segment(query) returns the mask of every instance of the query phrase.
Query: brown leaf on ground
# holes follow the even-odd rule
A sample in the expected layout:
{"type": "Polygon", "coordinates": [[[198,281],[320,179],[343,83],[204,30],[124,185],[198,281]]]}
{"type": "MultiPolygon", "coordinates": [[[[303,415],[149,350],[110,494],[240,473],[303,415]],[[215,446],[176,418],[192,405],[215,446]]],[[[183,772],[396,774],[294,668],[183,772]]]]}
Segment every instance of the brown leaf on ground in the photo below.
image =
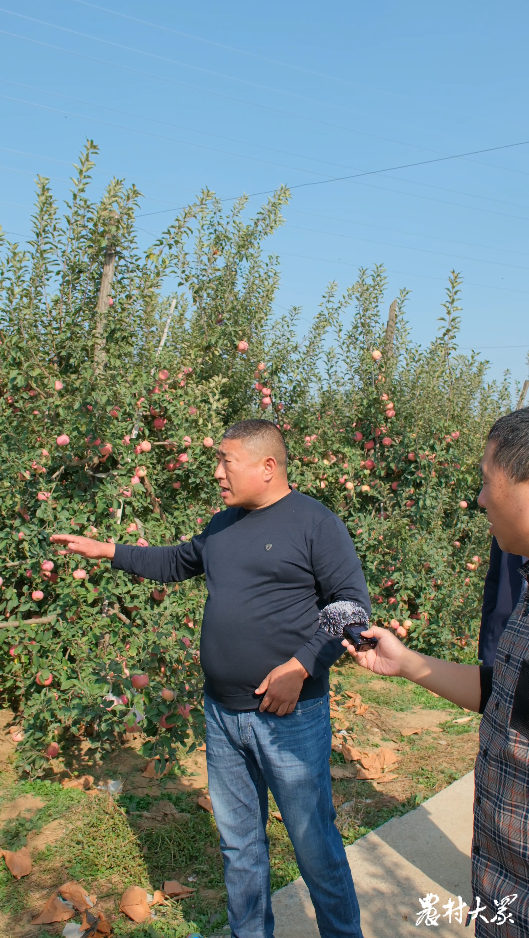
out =
{"type": "Polygon", "coordinates": [[[206,751],[206,745],[204,742],[203,744],[198,747],[197,746],[197,751],[206,751]]]}
{"type": "Polygon", "coordinates": [[[413,727],[411,728],[406,728],[401,730],[401,735],[406,736],[408,736],[422,733],[424,728],[418,727],[413,727]]]}
{"type": "Polygon", "coordinates": [[[81,929],[83,938],[105,938],[112,935],[112,927],[106,918],[103,912],[94,913],[89,911],[85,911],[82,918],[81,929]]]}
{"type": "Polygon", "coordinates": [[[121,899],[119,910],[136,923],[142,923],[152,918],[151,913],[147,898],[147,891],[139,886],[130,886],[124,893],[121,899]]]}
{"type": "Polygon", "coordinates": [[[30,853],[26,846],[17,851],[2,851],[5,862],[9,870],[15,879],[20,880],[21,877],[29,875],[32,869],[32,863],[30,853]]]}
{"type": "Polygon", "coordinates": [[[392,781],[398,778],[398,775],[391,773],[385,773],[380,777],[376,780],[380,783],[384,783],[387,782],[392,781]]]}
{"type": "Polygon", "coordinates": [[[398,762],[398,757],[392,749],[388,747],[381,747],[378,751],[382,759],[382,763],[384,767],[391,765],[398,762]]]}
{"type": "Polygon", "coordinates": [[[367,704],[360,704],[355,711],[356,715],[362,716],[368,711],[369,707],[367,704]]]}
{"type": "Polygon", "coordinates": [[[75,909],[81,912],[91,909],[97,900],[97,895],[89,895],[85,889],[77,881],[70,881],[58,888],[58,892],[62,898],[73,905],[75,909]]]}
{"type": "Polygon", "coordinates": [[[76,912],[71,903],[64,901],[58,894],[58,892],[54,892],[38,916],[32,920],[31,924],[50,924],[63,921],[66,921],[75,916],[76,912]]]}
{"type": "Polygon", "coordinates": [[[165,898],[164,893],[160,890],[155,890],[152,901],[149,903],[151,907],[156,904],[165,903],[165,898]]]}
{"type": "Polygon", "coordinates": [[[201,807],[206,811],[213,814],[212,802],[209,795],[201,795],[197,800],[197,804],[201,807]]]}
{"type": "Polygon", "coordinates": [[[357,771],[356,767],[347,765],[330,765],[330,771],[331,777],[335,779],[349,779],[357,777],[357,771]]]}
{"type": "Polygon", "coordinates": [[[94,777],[90,775],[84,775],[79,778],[62,779],[62,787],[70,789],[77,789],[87,791],[91,788],[94,782],[94,777]]]}
{"type": "Polygon", "coordinates": [[[361,759],[362,755],[361,751],[350,745],[345,742],[343,742],[341,749],[343,755],[346,762],[357,761],[361,759]]]}
{"type": "Polygon", "coordinates": [[[361,695],[357,693],[346,692],[349,699],[347,703],[346,701],[345,708],[351,708],[359,706],[362,702],[361,695]]]}
{"type": "Polygon", "coordinates": [[[364,780],[370,780],[379,779],[382,774],[380,768],[376,766],[373,766],[369,768],[360,767],[358,768],[356,778],[364,780]]]}
{"type": "Polygon", "coordinates": [[[279,811],[275,811],[271,813],[271,817],[272,817],[281,822],[283,822],[283,819],[281,814],[279,811]]]}
{"type": "Polygon", "coordinates": [[[181,884],[176,880],[165,881],[163,888],[163,893],[170,898],[180,899],[187,898],[193,894],[194,890],[181,884]]]}
{"type": "Polygon", "coordinates": [[[336,752],[342,752],[343,736],[333,736],[331,746],[332,750],[336,752]]]}
{"type": "Polygon", "coordinates": [[[162,778],[163,777],[170,772],[173,767],[174,763],[167,763],[163,772],[160,771],[160,759],[154,759],[149,761],[142,774],[142,777],[156,779],[162,778]]]}

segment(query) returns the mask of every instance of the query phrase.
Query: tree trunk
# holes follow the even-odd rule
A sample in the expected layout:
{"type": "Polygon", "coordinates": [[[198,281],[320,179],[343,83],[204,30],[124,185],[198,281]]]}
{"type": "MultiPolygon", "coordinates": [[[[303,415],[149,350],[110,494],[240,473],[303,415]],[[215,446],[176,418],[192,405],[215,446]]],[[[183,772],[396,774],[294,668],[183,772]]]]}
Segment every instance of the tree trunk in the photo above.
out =
{"type": "Polygon", "coordinates": [[[116,252],[115,248],[107,248],[105,255],[104,263],[96,312],[95,336],[94,351],[94,369],[95,375],[102,375],[106,359],[105,346],[106,341],[105,337],[109,306],[108,301],[114,276],[116,256],[116,252]]]}

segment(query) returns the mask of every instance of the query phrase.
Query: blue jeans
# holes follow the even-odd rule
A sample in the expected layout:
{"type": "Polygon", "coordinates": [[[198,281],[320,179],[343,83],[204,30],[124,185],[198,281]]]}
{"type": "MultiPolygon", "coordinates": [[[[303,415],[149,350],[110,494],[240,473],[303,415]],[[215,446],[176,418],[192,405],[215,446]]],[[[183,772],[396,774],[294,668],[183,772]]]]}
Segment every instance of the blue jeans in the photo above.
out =
{"type": "Polygon", "coordinates": [[[268,815],[268,787],[274,796],[294,848],[300,872],[310,891],[321,938],[362,938],[359,907],[341,836],[334,824],[336,814],[333,806],[329,760],[331,748],[331,733],[328,697],[300,701],[290,715],[280,717],[267,712],[240,712],[228,709],[205,696],[206,744],[210,794],[220,838],[228,898],[228,916],[233,938],[273,938],[274,920],[272,912],[269,867],[269,843],[266,831],[268,815]]]}

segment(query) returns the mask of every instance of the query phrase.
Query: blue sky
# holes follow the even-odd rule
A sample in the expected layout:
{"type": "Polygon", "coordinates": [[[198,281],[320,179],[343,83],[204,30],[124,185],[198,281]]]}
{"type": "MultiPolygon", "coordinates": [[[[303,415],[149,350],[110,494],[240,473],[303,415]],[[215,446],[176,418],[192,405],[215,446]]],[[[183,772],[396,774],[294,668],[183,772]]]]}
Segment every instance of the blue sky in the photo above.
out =
{"type": "Polygon", "coordinates": [[[0,222],[15,241],[27,234],[36,173],[48,175],[59,198],[66,196],[71,165],[88,136],[101,146],[93,184],[97,195],[113,174],[135,182],[143,193],[140,239],[144,246],[154,240],[180,208],[206,185],[224,198],[271,190],[283,182],[292,186],[292,201],[286,211],[286,225],[268,243],[281,257],[282,280],[277,311],[301,304],[307,326],[329,279],[344,287],[354,281],[357,268],[383,262],[388,269],[388,304],[401,286],[411,289],[407,310],[414,340],[425,344],[435,335],[448,272],[453,266],[464,274],[461,348],[474,347],[491,362],[491,376],[499,378],[507,367],[519,381],[527,377],[529,272],[529,145],[509,146],[529,140],[527,99],[529,6],[517,0],[432,3],[342,0],[329,4],[270,0],[265,4],[127,0],[102,0],[101,5],[72,0],[3,0],[0,17],[0,222]],[[407,168],[393,167],[496,147],[494,152],[407,168]],[[333,182],[328,179],[377,170],[377,174],[333,182]]]}

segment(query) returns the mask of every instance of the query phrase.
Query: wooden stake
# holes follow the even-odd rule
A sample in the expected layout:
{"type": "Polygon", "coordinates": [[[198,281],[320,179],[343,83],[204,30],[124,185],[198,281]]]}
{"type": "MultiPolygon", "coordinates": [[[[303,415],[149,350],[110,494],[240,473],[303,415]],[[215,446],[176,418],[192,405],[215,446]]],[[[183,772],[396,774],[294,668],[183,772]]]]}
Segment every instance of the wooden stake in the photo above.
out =
{"type": "Polygon", "coordinates": [[[529,380],[525,380],[523,386],[517,405],[516,409],[521,409],[524,405],[525,400],[527,393],[529,389],[529,380]]]}
{"type": "Polygon", "coordinates": [[[103,372],[106,358],[105,349],[106,340],[105,336],[109,305],[108,301],[115,270],[116,252],[115,248],[106,248],[104,263],[96,312],[95,338],[94,353],[94,370],[96,375],[100,376],[103,372]]]}

